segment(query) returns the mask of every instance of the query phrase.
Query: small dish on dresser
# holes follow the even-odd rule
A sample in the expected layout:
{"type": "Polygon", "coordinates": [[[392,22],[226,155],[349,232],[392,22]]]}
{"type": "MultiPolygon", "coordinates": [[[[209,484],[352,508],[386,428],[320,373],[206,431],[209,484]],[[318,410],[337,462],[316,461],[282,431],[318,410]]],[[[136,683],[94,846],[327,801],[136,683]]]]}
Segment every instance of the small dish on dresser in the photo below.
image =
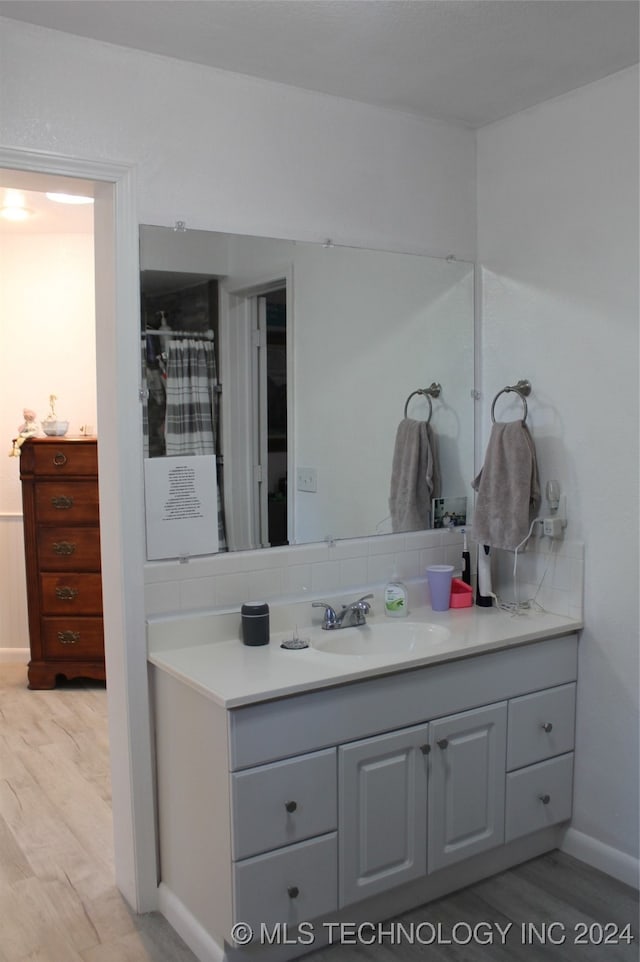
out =
{"type": "Polygon", "coordinates": [[[41,422],[42,428],[46,436],[62,436],[66,435],[69,426],[69,422],[55,419],[46,419],[41,422]]]}

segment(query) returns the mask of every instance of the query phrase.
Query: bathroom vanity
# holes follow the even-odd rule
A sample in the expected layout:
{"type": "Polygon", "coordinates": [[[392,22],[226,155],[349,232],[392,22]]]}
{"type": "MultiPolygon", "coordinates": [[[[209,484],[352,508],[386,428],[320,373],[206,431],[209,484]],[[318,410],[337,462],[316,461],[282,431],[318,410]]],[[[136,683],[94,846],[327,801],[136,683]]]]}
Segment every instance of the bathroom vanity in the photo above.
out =
{"type": "MultiPolygon", "coordinates": [[[[426,608],[411,620],[441,627],[430,648],[360,655],[321,651],[321,630],[313,628],[310,649],[288,652],[278,646],[286,631],[262,649],[247,649],[235,638],[207,643],[213,622],[191,618],[178,626],[162,622],[149,628],[155,711],[162,911],[202,959],[244,957],[245,950],[231,948],[233,924],[245,922],[255,933],[251,957],[293,958],[305,951],[299,944],[255,949],[261,935],[283,922],[292,933],[300,922],[314,922],[314,949],[323,942],[328,920],[382,920],[557,846],[571,813],[578,622],[548,614],[515,617],[493,610],[470,609],[437,614],[426,608]],[[170,648],[172,633],[194,644],[170,648]]],[[[394,625],[381,620],[379,628],[393,635],[394,625]]],[[[221,634],[232,632],[232,620],[228,618],[221,634]]]]}

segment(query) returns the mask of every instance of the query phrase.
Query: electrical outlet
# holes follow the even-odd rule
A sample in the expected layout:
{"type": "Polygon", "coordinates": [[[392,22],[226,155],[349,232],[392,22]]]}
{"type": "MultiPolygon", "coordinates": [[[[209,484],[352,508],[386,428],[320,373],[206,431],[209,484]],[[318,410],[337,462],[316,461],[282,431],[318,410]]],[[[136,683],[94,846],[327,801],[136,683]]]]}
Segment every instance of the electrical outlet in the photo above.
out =
{"type": "Polygon", "coordinates": [[[314,493],[317,492],[317,470],[313,468],[297,468],[297,489],[301,491],[314,493]]]}

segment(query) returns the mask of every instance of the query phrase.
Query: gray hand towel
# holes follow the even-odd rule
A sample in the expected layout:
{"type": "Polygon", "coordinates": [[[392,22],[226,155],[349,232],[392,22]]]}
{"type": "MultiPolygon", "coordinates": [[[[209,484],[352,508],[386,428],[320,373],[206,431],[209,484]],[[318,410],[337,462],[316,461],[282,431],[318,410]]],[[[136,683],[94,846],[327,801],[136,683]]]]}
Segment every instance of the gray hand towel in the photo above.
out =
{"type": "Polygon", "coordinates": [[[393,532],[427,529],[431,527],[431,499],[440,495],[440,473],[435,438],[432,429],[426,422],[405,418],[400,423],[397,430],[393,458],[389,504],[393,532]]]}
{"type": "Polygon", "coordinates": [[[484,466],[471,485],[478,493],[474,514],[472,537],[478,543],[511,550],[520,545],[527,535],[531,521],[540,503],[540,493],[536,455],[532,438],[523,420],[504,423],[494,423],[485,455],[484,466]]]}

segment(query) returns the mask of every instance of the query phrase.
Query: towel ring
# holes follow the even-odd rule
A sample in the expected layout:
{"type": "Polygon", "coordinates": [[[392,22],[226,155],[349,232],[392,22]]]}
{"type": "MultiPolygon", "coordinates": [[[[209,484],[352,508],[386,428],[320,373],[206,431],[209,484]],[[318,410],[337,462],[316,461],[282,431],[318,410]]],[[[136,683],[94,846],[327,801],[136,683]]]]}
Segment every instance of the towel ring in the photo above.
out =
{"type": "Polygon", "coordinates": [[[495,425],[495,406],[498,399],[502,394],[514,392],[520,397],[523,405],[523,421],[527,420],[528,408],[526,398],[531,392],[531,383],[527,380],[519,380],[516,385],[506,386],[497,393],[493,401],[491,409],[491,420],[495,425]]]}
{"type": "Polygon", "coordinates": [[[441,385],[433,381],[430,387],[413,391],[409,396],[406,401],[404,409],[404,416],[406,419],[409,402],[415,395],[420,395],[425,397],[429,406],[429,413],[426,422],[429,425],[433,411],[431,397],[435,398],[439,396],[441,392],[441,385]]]}

